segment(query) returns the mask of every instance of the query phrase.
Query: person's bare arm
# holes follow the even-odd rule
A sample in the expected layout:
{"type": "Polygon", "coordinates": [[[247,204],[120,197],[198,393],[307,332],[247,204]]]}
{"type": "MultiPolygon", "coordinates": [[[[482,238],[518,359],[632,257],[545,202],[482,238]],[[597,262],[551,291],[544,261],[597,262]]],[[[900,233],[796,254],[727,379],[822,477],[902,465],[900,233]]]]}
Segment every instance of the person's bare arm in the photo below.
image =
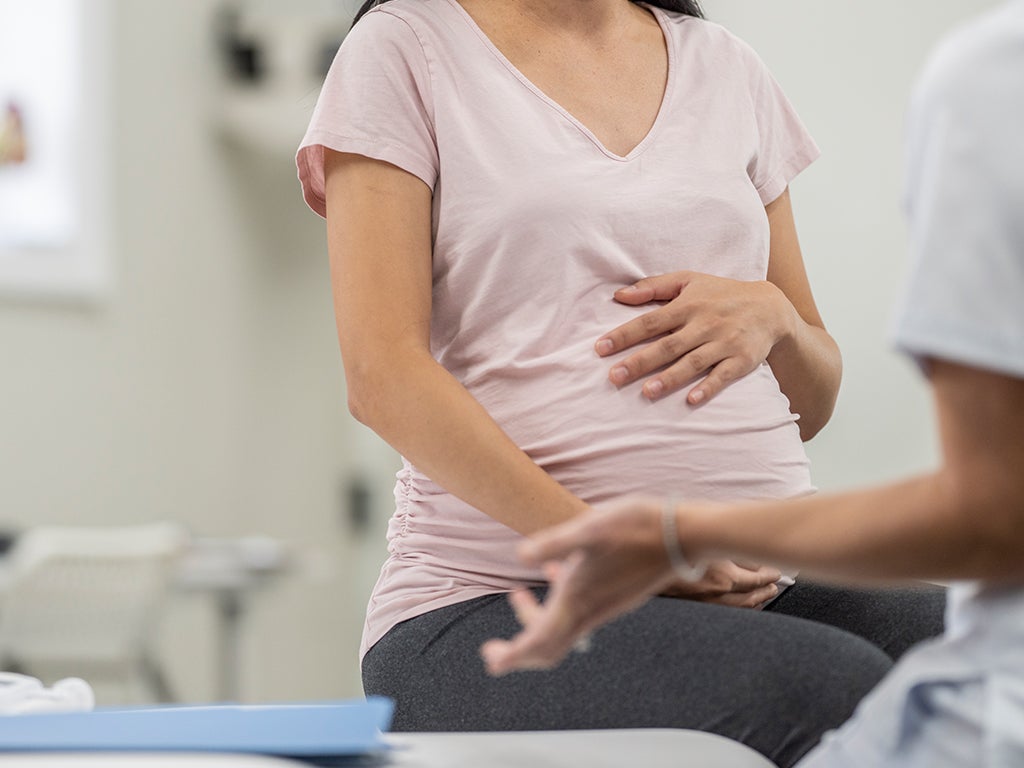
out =
{"type": "Polygon", "coordinates": [[[935,394],[943,454],[941,468],[932,474],[879,488],[783,503],[771,503],[690,514],[682,509],[680,519],[683,548],[737,550],[832,577],[903,579],[909,578],[1006,580],[1024,581],[1024,380],[941,361],[932,361],[930,378],[935,394]]]}
{"type": "MultiPolygon", "coordinates": [[[[690,560],[725,555],[751,557],[797,567],[820,576],[847,580],[978,579],[993,583],[1024,584],[1024,380],[934,360],[931,375],[941,430],[943,462],[935,473],[876,488],[784,501],[727,506],[680,505],[674,509],[679,545],[690,560]]],[[[497,675],[516,669],[549,667],[557,664],[582,636],[662,590],[673,578],[662,526],[664,502],[654,499],[624,499],[544,532],[520,547],[526,562],[547,563],[554,576],[548,600],[539,606],[528,592],[515,593],[514,605],[525,628],[510,641],[491,640],[481,649],[490,671],[497,675]]]]}
{"type": "Polygon", "coordinates": [[[839,348],[825,329],[809,285],[796,232],[788,190],[766,207],[771,233],[769,268],[766,281],[740,281],[692,272],[678,272],[647,278],[616,292],[615,300],[635,306],[657,301],[667,303],[610,331],[597,341],[596,350],[604,356],[650,341],[618,364],[608,373],[612,383],[624,387],[667,365],[666,369],[648,378],[643,385],[644,394],[654,400],[684,387],[704,372],[708,376],[687,394],[692,405],[707,401],[767,359],[790,402],[792,411],[800,415],[799,427],[802,439],[810,440],[830,419],[837,397],[842,368],[839,348]]]}
{"type": "Polygon", "coordinates": [[[801,416],[798,424],[803,441],[811,439],[827,424],[834,410],[842,375],[841,355],[837,344],[826,330],[812,294],[798,239],[790,197],[788,190],[766,207],[771,233],[771,247],[767,281],[779,288],[796,312],[790,331],[776,342],[767,358],[783,392],[790,401],[791,410],[801,416]]]}
{"type": "Polygon", "coordinates": [[[350,411],[436,482],[456,496],[523,534],[569,519],[586,505],[557,483],[514,444],[463,386],[432,358],[429,347],[431,304],[431,190],[418,178],[394,166],[360,156],[327,151],[325,163],[329,253],[338,332],[346,376],[350,411]]]}

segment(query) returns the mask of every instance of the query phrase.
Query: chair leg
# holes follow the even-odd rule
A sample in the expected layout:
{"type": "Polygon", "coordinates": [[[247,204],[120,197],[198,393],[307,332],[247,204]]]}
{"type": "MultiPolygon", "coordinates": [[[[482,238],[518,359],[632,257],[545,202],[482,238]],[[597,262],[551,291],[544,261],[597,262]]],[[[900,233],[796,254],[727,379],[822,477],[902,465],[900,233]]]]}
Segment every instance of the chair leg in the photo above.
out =
{"type": "Polygon", "coordinates": [[[142,670],[143,676],[152,693],[156,696],[157,701],[161,703],[173,703],[178,700],[167,680],[160,665],[148,656],[144,656],[142,660],[142,670]]]}

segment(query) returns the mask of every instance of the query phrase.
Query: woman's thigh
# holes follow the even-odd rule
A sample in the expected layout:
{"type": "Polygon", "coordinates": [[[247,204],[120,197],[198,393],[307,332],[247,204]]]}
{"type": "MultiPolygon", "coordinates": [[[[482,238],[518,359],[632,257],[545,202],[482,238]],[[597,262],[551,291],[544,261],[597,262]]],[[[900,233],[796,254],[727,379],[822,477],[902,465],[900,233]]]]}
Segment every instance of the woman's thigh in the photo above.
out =
{"type": "Polygon", "coordinates": [[[480,644],[491,637],[511,637],[520,628],[504,595],[493,595],[442,608],[398,625],[370,650],[362,662],[365,693],[389,696],[396,701],[394,730],[418,731],[584,729],[663,727],[696,729],[717,733],[749,745],[782,766],[791,765],[816,744],[824,732],[846,721],[862,697],[890,670],[891,659],[864,639],[833,627],[785,616],[666,598],[654,598],[639,609],[597,630],[587,653],[574,653],[553,671],[513,673],[497,679],[486,675],[479,653],[480,644]]]}
{"type": "Polygon", "coordinates": [[[769,612],[810,620],[830,625],[862,637],[886,652],[894,661],[919,642],[939,636],[943,631],[947,589],[935,585],[923,584],[915,586],[884,588],[862,588],[831,585],[800,580],[785,591],[764,610],[769,612]]]}

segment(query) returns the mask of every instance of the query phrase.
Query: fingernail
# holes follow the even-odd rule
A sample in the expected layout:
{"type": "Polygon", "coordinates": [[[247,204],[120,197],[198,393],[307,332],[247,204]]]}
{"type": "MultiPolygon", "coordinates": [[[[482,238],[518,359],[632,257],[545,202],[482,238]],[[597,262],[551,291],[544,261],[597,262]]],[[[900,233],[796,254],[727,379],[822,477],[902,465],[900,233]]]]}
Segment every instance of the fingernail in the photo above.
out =
{"type": "Polygon", "coordinates": [[[614,345],[612,341],[608,339],[600,339],[595,346],[596,352],[600,355],[605,355],[610,353],[614,350],[614,345]]]}
{"type": "Polygon", "coordinates": [[[632,292],[638,290],[638,287],[635,285],[630,285],[619,289],[618,293],[619,292],[632,292]]]}
{"type": "Polygon", "coordinates": [[[611,381],[617,385],[625,383],[628,378],[628,370],[623,366],[617,366],[611,370],[610,375],[611,381]]]}
{"type": "Polygon", "coordinates": [[[703,401],[705,397],[705,391],[697,389],[691,392],[689,399],[692,404],[697,404],[703,401]]]}
{"type": "Polygon", "coordinates": [[[659,380],[654,380],[644,384],[644,391],[647,396],[651,398],[655,398],[661,395],[664,390],[664,384],[659,380]]]}

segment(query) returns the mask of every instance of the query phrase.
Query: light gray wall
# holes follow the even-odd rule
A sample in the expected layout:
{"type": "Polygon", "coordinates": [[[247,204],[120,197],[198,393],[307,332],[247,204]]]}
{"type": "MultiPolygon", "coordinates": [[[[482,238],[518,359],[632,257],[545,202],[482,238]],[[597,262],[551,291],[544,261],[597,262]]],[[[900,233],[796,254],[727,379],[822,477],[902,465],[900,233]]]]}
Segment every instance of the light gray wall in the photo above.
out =
{"type": "Polygon", "coordinates": [[[710,0],[704,4],[710,15],[753,45],[779,80],[822,149],[822,157],[793,184],[792,193],[805,259],[819,308],[844,353],[844,378],[835,416],[829,426],[808,445],[815,482],[823,491],[877,481],[931,466],[937,456],[929,394],[915,367],[892,351],[888,336],[890,317],[906,267],[905,229],[902,214],[903,115],[908,96],[929,49],[955,24],[998,4],[998,0],[902,0],[890,3],[847,0],[776,0],[772,2],[729,2],[710,0]]]}
{"type": "MultiPolygon", "coordinates": [[[[243,699],[276,700],[359,694],[354,656],[364,604],[383,553],[381,539],[395,455],[348,417],[328,286],[323,225],[302,207],[288,154],[262,154],[227,143],[210,128],[215,64],[209,40],[213,1],[116,0],[114,40],[114,254],[116,285],[109,299],[95,308],[0,301],[0,524],[18,526],[41,522],[122,523],[171,517],[206,535],[262,533],[283,537],[307,558],[296,574],[252,600],[242,652],[243,699]],[[340,487],[359,472],[369,476],[378,492],[373,529],[361,537],[343,519],[340,487]]],[[[825,156],[793,185],[794,200],[807,263],[820,308],[844,351],[846,375],[835,421],[810,447],[818,486],[832,488],[888,477],[927,465],[934,455],[929,406],[915,370],[888,351],[884,330],[904,265],[904,229],[899,211],[903,106],[926,49],[957,20],[995,4],[993,0],[901,0],[897,3],[806,0],[743,3],[708,0],[708,12],[753,44],[776,74],[821,145],[825,156]]],[[[158,643],[174,683],[189,700],[212,699],[216,627],[210,601],[195,595],[175,598],[158,643]]]]}

